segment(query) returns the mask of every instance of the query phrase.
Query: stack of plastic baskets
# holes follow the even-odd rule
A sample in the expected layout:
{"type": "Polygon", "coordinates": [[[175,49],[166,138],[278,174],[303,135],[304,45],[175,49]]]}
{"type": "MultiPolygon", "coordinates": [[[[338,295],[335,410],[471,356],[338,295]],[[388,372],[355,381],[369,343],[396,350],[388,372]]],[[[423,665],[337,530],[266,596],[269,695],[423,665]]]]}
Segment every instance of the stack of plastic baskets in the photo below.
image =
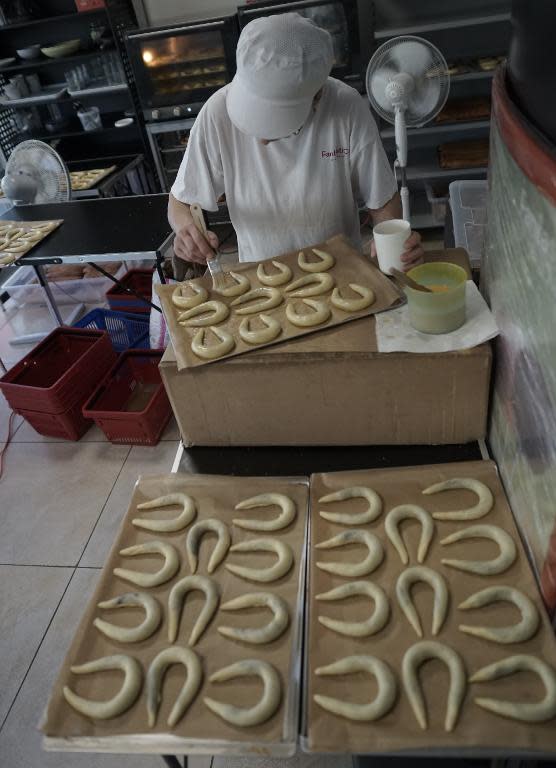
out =
{"type": "Polygon", "coordinates": [[[111,309],[115,311],[145,314],[150,313],[150,304],[140,300],[136,295],[125,292],[125,288],[130,288],[150,302],[152,295],[152,281],[153,269],[131,269],[120,280],[121,285],[113,285],[106,293],[106,298],[111,309]]]}
{"type": "Polygon", "coordinates": [[[96,307],[75,323],[73,327],[108,331],[114,350],[119,353],[129,349],[149,349],[149,316],[136,313],[123,313],[96,307]]]}

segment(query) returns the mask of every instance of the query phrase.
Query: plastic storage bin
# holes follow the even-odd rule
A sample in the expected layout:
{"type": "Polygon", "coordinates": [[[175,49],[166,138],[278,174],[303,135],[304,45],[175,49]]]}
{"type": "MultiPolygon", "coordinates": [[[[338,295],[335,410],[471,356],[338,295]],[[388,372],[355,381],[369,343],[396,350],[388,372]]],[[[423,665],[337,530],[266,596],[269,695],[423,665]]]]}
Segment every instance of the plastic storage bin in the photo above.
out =
{"type": "Polygon", "coordinates": [[[148,317],[135,313],[123,313],[97,308],[88,313],[73,325],[73,327],[102,330],[108,331],[114,350],[119,353],[127,349],[149,349],[149,322],[148,317]]]}
{"type": "Polygon", "coordinates": [[[480,267],[485,232],[488,185],[488,181],[456,181],[449,184],[451,209],[452,211],[455,247],[464,247],[469,254],[471,266],[475,268],[480,267]]]}
{"type": "Polygon", "coordinates": [[[147,351],[129,350],[121,354],[117,362],[83,407],[83,415],[94,420],[110,441],[114,443],[152,445],[157,444],[164,429],[170,418],[172,411],[159,371],[158,366],[164,350],[153,350],[147,351]]]}
{"type": "MultiPolygon", "coordinates": [[[[86,278],[62,281],[58,283],[49,280],[49,286],[58,305],[81,303],[102,303],[105,299],[106,292],[113,283],[110,279],[103,277],[99,274],[99,278],[86,278]]],[[[3,289],[21,306],[25,304],[44,304],[46,300],[44,291],[38,282],[33,267],[24,266],[19,268],[3,285],[3,289]]],[[[118,280],[125,275],[125,267],[121,266],[115,276],[118,280]]]]}
{"type": "Polygon", "coordinates": [[[449,201],[449,196],[448,185],[432,184],[428,182],[424,182],[427,199],[431,207],[431,211],[434,221],[440,226],[444,226],[446,215],[446,207],[449,201]]]}
{"type": "MultiPolygon", "coordinates": [[[[113,285],[106,293],[106,298],[111,309],[115,311],[149,314],[151,307],[133,294],[126,293],[124,289],[118,285],[113,285]]],[[[126,288],[131,288],[150,301],[152,296],[152,281],[153,269],[130,269],[121,279],[122,286],[126,288]]]]}

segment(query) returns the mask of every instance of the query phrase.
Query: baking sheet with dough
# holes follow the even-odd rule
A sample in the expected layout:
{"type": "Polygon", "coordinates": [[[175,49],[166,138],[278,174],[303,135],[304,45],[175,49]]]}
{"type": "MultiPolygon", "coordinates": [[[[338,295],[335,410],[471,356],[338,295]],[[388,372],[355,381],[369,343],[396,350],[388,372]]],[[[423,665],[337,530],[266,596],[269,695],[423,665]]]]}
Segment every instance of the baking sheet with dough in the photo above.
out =
{"type": "Polygon", "coordinates": [[[97,185],[102,180],[115,171],[117,167],[116,165],[111,165],[113,166],[79,171],[69,171],[71,185],[71,189],[75,191],[82,191],[91,189],[97,185]]]}
{"type": "MultiPolygon", "coordinates": [[[[44,745],[47,749],[170,754],[218,754],[222,748],[227,754],[266,754],[284,757],[294,752],[298,729],[298,718],[303,588],[308,496],[307,478],[242,478],[206,475],[175,474],[140,477],[94,594],[81,620],[50,697],[42,729],[45,735],[44,745]],[[283,530],[271,533],[273,538],[289,543],[295,555],[293,570],[277,581],[269,584],[249,582],[228,573],[223,564],[231,562],[264,567],[275,561],[274,554],[229,554],[212,575],[221,587],[221,604],[248,592],[271,591],[285,599],[290,609],[290,628],[271,644],[255,646],[223,638],[216,630],[221,625],[236,627],[261,626],[269,620],[268,610],[218,611],[194,649],[203,658],[204,682],[193,704],[173,730],[166,725],[167,716],[184,681],[184,670],[177,665],[169,669],[164,683],[162,703],[155,728],[148,728],[144,685],[138,701],[123,715],[107,721],[92,721],[75,712],[62,697],[62,686],[67,684],[81,696],[108,700],[118,689],[122,676],[116,672],[78,677],[69,671],[70,666],[115,653],[132,654],[145,669],[158,652],[169,645],[167,638],[167,597],[174,583],[189,573],[184,540],[190,527],[175,533],[151,532],[130,525],[133,517],[164,518],[176,516],[171,507],[151,512],[136,510],[139,503],[173,492],[189,493],[198,501],[197,521],[214,516],[228,523],[237,516],[270,519],[276,516],[276,507],[239,513],[233,508],[240,500],[265,492],[281,492],[294,498],[298,512],[295,522],[283,530]],[[121,548],[160,538],[177,546],[182,564],[176,576],[164,585],[144,590],[161,601],[164,622],[153,636],[139,643],[123,644],[108,639],[91,625],[96,616],[124,626],[135,626],[145,615],[140,609],[101,612],[96,603],[139,588],[112,575],[114,566],[155,571],[160,565],[160,556],[121,557],[118,553],[121,548]],[[207,681],[212,672],[243,659],[264,659],[278,668],[282,681],[283,699],[277,714],[263,724],[248,728],[235,728],[211,713],[202,701],[205,696],[246,707],[256,704],[261,694],[261,682],[254,678],[243,678],[227,683],[212,684],[207,681]]],[[[205,601],[200,591],[186,596],[177,643],[184,645],[205,601]]],[[[207,575],[207,563],[217,539],[208,533],[201,542],[198,574],[207,575]]],[[[232,544],[266,535],[230,526],[232,544]]]]}
{"type": "Polygon", "coordinates": [[[22,221],[0,220],[0,267],[13,263],[27,253],[64,222],[62,218],[55,220],[33,221],[22,221]]]}
{"type": "MultiPolygon", "coordinates": [[[[239,326],[244,317],[232,311],[228,319],[217,326],[232,333],[236,343],[235,348],[228,354],[211,361],[200,359],[191,350],[191,341],[199,328],[186,328],[178,324],[177,317],[179,310],[173,305],[171,297],[176,285],[159,285],[154,286],[159,296],[176,356],[178,370],[220,361],[248,352],[256,352],[272,344],[277,344],[386,310],[398,305],[404,301],[395,285],[367,258],[358,252],[343,235],[337,235],[324,242],[303,249],[307,257],[316,261],[317,257],[311,254],[311,247],[327,251],[335,257],[336,263],[328,272],[334,278],[336,286],[342,288],[352,282],[372,288],[376,297],[374,303],[365,309],[351,313],[347,313],[336,308],[329,301],[331,291],[321,296],[311,297],[317,299],[325,298],[331,310],[330,319],[321,325],[308,328],[301,328],[291,324],[286,317],[287,299],[273,309],[263,311],[280,322],[283,331],[275,340],[254,346],[246,343],[239,337],[239,326]]],[[[298,251],[276,256],[275,260],[288,265],[293,272],[291,281],[279,287],[280,291],[296,279],[309,275],[298,267],[298,251]]],[[[261,287],[256,275],[257,267],[260,261],[235,265],[233,271],[249,276],[252,288],[261,287]]],[[[212,292],[212,278],[206,275],[188,282],[203,286],[209,291],[209,300],[216,299],[230,305],[233,300],[212,292]]],[[[268,260],[267,272],[271,274],[276,271],[268,260]]],[[[257,314],[247,316],[255,319],[257,314]]]]}
{"type": "MultiPolygon", "coordinates": [[[[468,507],[476,503],[476,495],[462,489],[423,497],[421,491],[432,484],[452,477],[472,477],[487,483],[496,499],[492,511],[479,521],[463,522],[436,521],[436,531],[424,565],[440,572],[449,586],[450,602],[446,623],[434,639],[431,632],[433,592],[426,584],[416,584],[411,592],[423,627],[423,639],[445,643],[460,652],[469,674],[495,661],[520,653],[538,655],[556,668],[556,642],[517,531],[494,462],[482,461],[417,467],[319,474],[311,477],[310,553],[308,561],[309,627],[305,710],[306,730],[302,744],[308,751],[368,753],[406,752],[445,755],[454,752],[514,754],[520,752],[556,753],[556,720],[535,724],[507,720],[483,710],[472,701],[477,696],[538,701],[545,692],[536,675],[521,673],[496,681],[468,686],[458,723],[453,733],[446,733],[443,728],[449,679],[446,667],[437,660],[426,663],[420,672],[429,720],[428,730],[421,731],[401,685],[401,662],[404,652],[419,639],[400,609],[395,596],[396,580],[405,567],[384,533],[384,517],[392,507],[405,503],[416,503],[431,512],[468,507]],[[333,603],[313,600],[315,596],[349,580],[321,572],[315,565],[315,560],[348,559],[348,551],[335,550],[327,559],[323,550],[315,550],[313,545],[346,528],[320,518],[319,509],[350,512],[365,508],[362,499],[319,505],[317,500],[325,494],[352,485],[369,485],[382,496],[384,507],[380,518],[364,527],[379,537],[387,553],[384,561],[369,578],[383,588],[390,598],[391,617],[384,629],[374,636],[359,639],[345,637],[323,628],[317,621],[317,614],[348,621],[364,620],[372,613],[372,601],[362,598],[333,603]],[[398,679],[398,700],[391,712],[376,722],[352,722],[330,714],[316,705],[312,695],[318,693],[360,703],[372,699],[377,685],[368,674],[318,679],[312,671],[318,667],[356,653],[375,655],[389,664],[398,679]],[[530,641],[504,646],[460,633],[457,624],[499,626],[519,620],[517,608],[502,602],[478,610],[458,611],[457,605],[479,589],[499,584],[513,585],[533,599],[541,614],[541,628],[530,641]],[[498,525],[510,533],[518,548],[518,558],[504,574],[488,577],[464,573],[441,565],[440,558],[487,559],[498,553],[495,543],[482,540],[469,540],[442,547],[438,541],[454,531],[476,523],[498,525]]],[[[409,567],[415,565],[421,525],[408,520],[400,527],[410,555],[409,567]]],[[[361,553],[353,546],[354,558],[361,553]]]]}

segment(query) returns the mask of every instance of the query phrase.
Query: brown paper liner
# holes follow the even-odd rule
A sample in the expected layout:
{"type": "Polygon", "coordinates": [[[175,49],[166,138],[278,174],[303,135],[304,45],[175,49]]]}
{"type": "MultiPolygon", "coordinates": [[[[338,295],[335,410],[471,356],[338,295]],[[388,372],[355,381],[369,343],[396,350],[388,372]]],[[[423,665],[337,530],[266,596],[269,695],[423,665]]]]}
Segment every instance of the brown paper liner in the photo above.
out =
{"type": "MultiPolygon", "coordinates": [[[[14,260],[18,260],[30,251],[63,223],[63,219],[55,220],[31,221],[22,221],[0,220],[0,230],[7,228],[10,230],[21,229],[25,233],[34,231],[38,225],[49,225],[48,229],[42,231],[40,239],[35,242],[29,244],[25,250],[13,253],[14,260]]],[[[8,247],[0,247],[0,259],[11,254],[10,248],[20,244],[20,238],[18,236],[9,242],[8,247]]],[[[3,241],[5,233],[0,234],[0,242],[3,241]]]]}

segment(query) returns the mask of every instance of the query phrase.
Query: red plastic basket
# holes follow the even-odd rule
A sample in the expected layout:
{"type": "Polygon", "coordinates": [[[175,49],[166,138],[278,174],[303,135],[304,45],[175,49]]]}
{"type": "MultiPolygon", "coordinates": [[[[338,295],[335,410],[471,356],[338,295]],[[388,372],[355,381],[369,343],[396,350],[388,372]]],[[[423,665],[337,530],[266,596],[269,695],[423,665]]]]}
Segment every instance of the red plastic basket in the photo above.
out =
{"type": "Polygon", "coordinates": [[[92,425],[92,421],[84,417],[82,413],[82,401],[67,411],[55,414],[21,409],[16,411],[25,418],[38,433],[46,436],[57,437],[75,441],[79,440],[92,425]]]}
{"type": "Polygon", "coordinates": [[[106,377],[83,407],[83,415],[94,420],[110,441],[114,443],[156,445],[171,415],[171,407],[158,368],[164,350],[128,350],[121,355],[106,377]]]}
{"type": "Polygon", "coordinates": [[[150,305],[142,301],[136,295],[126,293],[125,288],[131,288],[149,301],[152,299],[152,281],[153,269],[130,269],[122,278],[120,282],[123,287],[119,285],[113,285],[106,293],[106,298],[111,309],[115,311],[139,313],[150,313],[150,305]]]}

